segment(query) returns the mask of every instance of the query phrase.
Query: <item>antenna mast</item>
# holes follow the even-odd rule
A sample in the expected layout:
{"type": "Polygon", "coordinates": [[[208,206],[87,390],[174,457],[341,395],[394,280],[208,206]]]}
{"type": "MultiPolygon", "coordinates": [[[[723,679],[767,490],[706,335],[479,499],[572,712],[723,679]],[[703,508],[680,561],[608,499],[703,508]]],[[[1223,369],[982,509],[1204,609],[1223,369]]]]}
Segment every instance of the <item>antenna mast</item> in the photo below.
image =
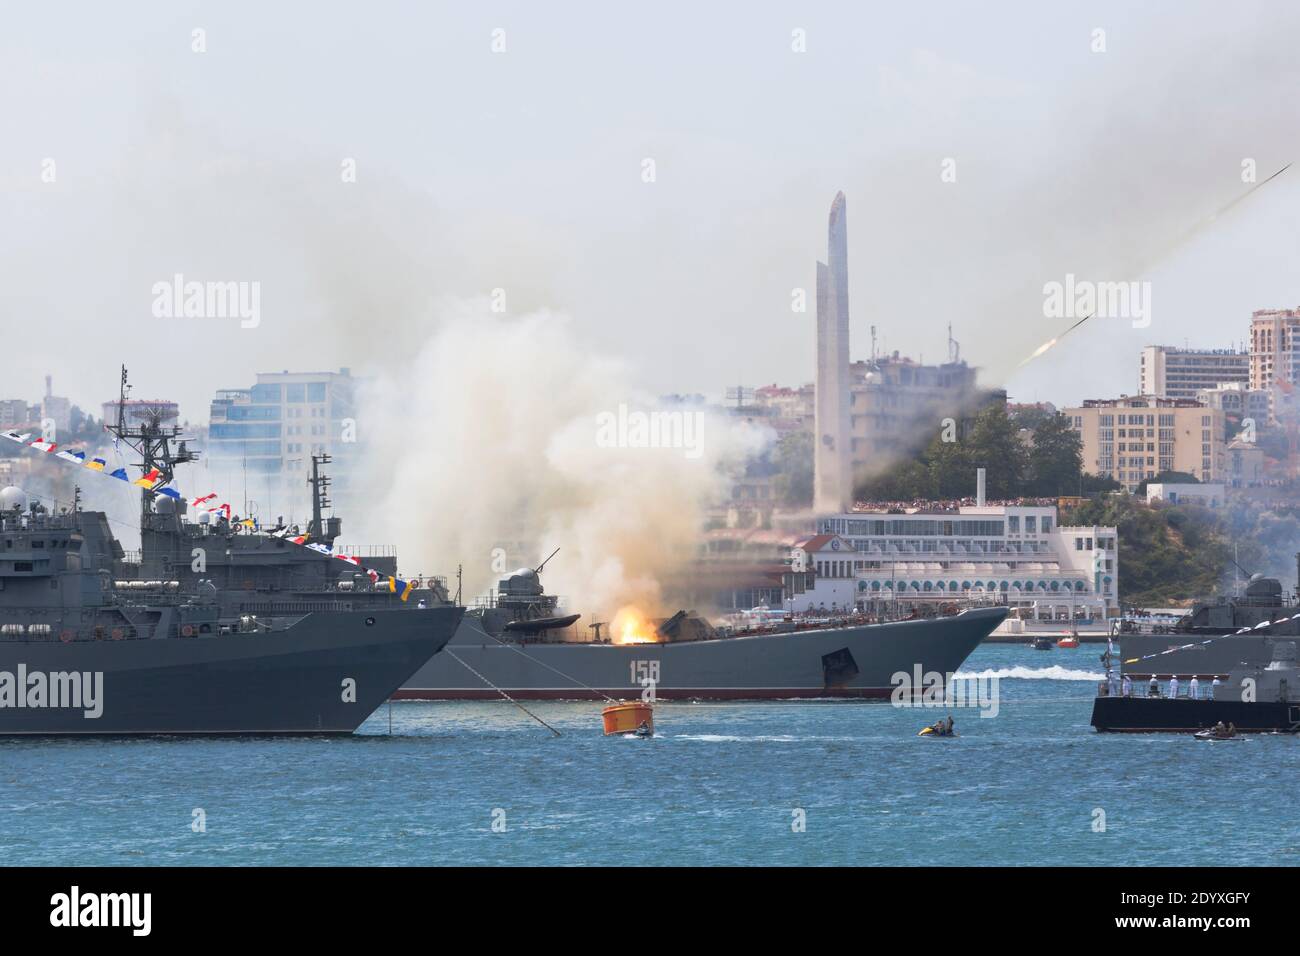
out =
{"type": "MultiPolygon", "coordinates": [[[[104,424],[107,431],[138,454],[142,460],[138,464],[146,474],[155,468],[159,473],[158,487],[166,486],[173,480],[176,465],[197,461],[198,453],[190,451],[178,425],[163,426],[163,409],[146,407],[137,426],[128,424],[124,408],[130,391],[127,368],[123,364],[121,373],[117,424],[104,424]]],[[[147,516],[150,497],[156,493],[146,488],[141,498],[142,515],[147,516]]]]}
{"type": "Polygon", "coordinates": [[[311,455],[312,466],[311,477],[307,480],[312,489],[312,520],[308,530],[311,537],[317,539],[325,538],[322,516],[323,510],[331,506],[331,502],[328,497],[328,489],[332,482],[330,478],[320,473],[320,465],[329,463],[333,460],[330,455],[323,453],[311,455]]]}

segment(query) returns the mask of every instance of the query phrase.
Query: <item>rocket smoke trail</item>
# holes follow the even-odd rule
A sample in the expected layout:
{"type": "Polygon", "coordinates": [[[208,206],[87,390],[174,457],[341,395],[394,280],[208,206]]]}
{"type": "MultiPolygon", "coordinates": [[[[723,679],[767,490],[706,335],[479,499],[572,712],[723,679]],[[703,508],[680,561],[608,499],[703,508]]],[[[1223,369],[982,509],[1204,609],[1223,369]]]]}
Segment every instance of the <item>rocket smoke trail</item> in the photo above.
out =
{"type": "MultiPolygon", "coordinates": [[[[1261,188],[1287,171],[1293,163],[1287,164],[1234,199],[1216,212],[1197,222],[1163,252],[1147,265],[1147,269],[1156,263],[1170,256],[1205,228],[1211,225],[1261,188]]],[[[1046,341],[1017,364],[1016,369],[1023,367],[1047,352],[1066,336],[1095,316],[1095,310],[1077,321],[1060,334],[1046,341]]]]}

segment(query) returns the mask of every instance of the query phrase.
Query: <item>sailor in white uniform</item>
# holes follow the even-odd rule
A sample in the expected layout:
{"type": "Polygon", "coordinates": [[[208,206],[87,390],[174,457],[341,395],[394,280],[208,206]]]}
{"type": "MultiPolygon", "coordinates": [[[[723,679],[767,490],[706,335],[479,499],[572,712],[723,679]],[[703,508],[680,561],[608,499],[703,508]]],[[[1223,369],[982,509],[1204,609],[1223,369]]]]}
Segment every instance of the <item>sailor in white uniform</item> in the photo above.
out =
{"type": "Polygon", "coordinates": [[[1188,695],[1190,699],[1197,699],[1199,694],[1199,683],[1197,678],[1194,674],[1190,679],[1188,687],[1188,695]]]}
{"type": "Polygon", "coordinates": [[[1168,695],[1171,699],[1178,697],[1179,682],[1176,674],[1172,675],[1171,676],[1168,687],[1168,695]]]}

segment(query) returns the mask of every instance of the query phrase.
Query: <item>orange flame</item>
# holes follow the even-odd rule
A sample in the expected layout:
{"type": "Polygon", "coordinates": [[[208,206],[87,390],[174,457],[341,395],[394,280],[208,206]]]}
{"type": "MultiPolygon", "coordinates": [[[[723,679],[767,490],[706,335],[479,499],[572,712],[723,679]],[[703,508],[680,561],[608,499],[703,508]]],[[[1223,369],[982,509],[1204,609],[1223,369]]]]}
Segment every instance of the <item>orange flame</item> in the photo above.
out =
{"type": "Polygon", "coordinates": [[[660,639],[648,618],[636,606],[628,605],[621,608],[614,616],[610,630],[612,643],[619,644],[658,643],[660,639]]]}

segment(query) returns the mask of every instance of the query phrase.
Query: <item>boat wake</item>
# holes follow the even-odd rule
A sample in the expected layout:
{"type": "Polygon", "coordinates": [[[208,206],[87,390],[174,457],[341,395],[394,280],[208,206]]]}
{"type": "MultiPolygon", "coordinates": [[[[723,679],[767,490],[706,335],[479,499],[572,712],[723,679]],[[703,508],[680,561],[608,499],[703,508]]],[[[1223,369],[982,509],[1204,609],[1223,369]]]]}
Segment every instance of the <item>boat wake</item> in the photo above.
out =
{"type": "Polygon", "coordinates": [[[1015,679],[1038,680],[1079,681],[1097,682],[1105,679],[1105,675],[1101,673],[1053,665],[1041,668],[1020,666],[990,669],[974,672],[958,671],[955,675],[955,679],[1015,679]]]}

